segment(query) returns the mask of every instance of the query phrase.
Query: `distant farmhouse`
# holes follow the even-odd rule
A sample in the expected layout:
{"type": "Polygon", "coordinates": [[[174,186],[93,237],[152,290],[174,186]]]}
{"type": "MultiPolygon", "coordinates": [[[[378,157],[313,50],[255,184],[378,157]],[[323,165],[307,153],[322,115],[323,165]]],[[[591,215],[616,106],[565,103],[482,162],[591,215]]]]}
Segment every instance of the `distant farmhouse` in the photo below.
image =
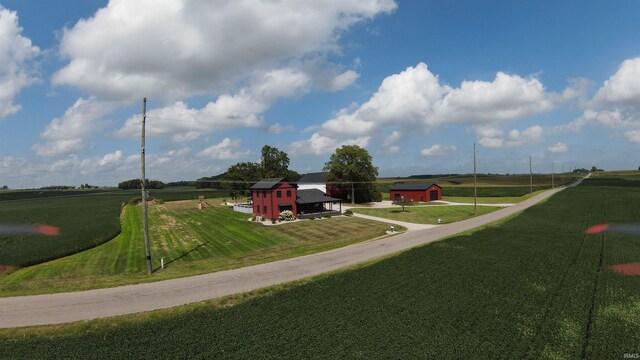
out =
{"type": "Polygon", "coordinates": [[[390,199],[393,201],[397,201],[403,198],[412,200],[415,202],[426,202],[442,200],[442,188],[436,184],[396,184],[390,190],[390,199]]]}
{"type": "MultiPolygon", "coordinates": [[[[253,215],[267,219],[277,219],[282,211],[289,210],[298,218],[307,218],[341,214],[341,200],[326,195],[325,192],[319,189],[322,184],[318,183],[309,183],[303,188],[287,182],[282,178],[273,178],[271,179],[264,179],[253,185],[250,189],[252,193],[253,215]],[[334,210],[333,206],[337,202],[339,206],[339,210],[334,210]]],[[[310,178],[315,181],[317,178],[310,178]]]]}

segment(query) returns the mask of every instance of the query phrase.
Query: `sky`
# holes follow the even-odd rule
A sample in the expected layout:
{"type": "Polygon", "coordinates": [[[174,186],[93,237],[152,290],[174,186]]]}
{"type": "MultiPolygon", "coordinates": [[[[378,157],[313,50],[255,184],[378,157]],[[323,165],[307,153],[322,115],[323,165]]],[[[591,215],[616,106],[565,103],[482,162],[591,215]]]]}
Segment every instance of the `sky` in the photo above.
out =
{"type": "Polygon", "coordinates": [[[577,168],[639,169],[640,157],[640,0],[597,1],[387,0],[329,0],[325,1],[281,0],[0,0],[0,184],[15,188],[85,184],[109,186],[140,176],[140,136],[143,97],[147,99],[146,136],[146,176],[168,182],[217,175],[236,162],[259,161],[261,146],[270,145],[289,153],[290,168],[301,173],[320,171],[335,149],[349,143],[367,148],[381,177],[473,172],[473,143],[477,146],[478,173],[529,173],[529,156],[535,173],[548,173],[577,168]]]}

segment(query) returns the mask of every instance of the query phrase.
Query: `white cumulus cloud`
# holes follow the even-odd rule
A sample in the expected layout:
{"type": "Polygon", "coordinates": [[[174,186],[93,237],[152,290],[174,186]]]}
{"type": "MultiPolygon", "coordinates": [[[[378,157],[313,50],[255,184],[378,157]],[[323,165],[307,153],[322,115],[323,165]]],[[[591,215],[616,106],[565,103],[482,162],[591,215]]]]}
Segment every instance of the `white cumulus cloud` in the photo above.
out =
{"type": "Polygon", "coordinates": [[[556,154],[561,153],[565,153],[569,151],[569,147],[564,143],[560,142],[558,142],[554,144],[549,146],[547,149],[550,153],[554,153],[556,154]]]}
{"type": "Polygon", "coordinates": [[[16,12],[5,9],[0,4],[0,118],[16,113],[20,110],[20,105],[14,103],[16,96],[26,87],[38,80],[37,76],[33,72],[31,62],[37,57],[40,51],[38,47],[33,45],[30,39],[22,35],[22,29],[18,23],[18,17],[16,12]]]}
{"type": "Polygon", "coordinates": [[[300,155],[322,155],[329,154],[344,145],[357,145],[361,147],[366,147],[370,141],[370,137],[359,137],[350,139],[342,140],[332,137],[323,136],[318,133],[314,133],[310,139],[293,142],[290,146],[290,154],[294,157],[300,155]]]}
{"type": "Polygon", "coordinates": [[[245,157],[250,155],[250,151],[238,152],[234,152],[234,150],[240,147],[243,142],[239,139],[235,139],[225,138],[219,143],[205,149],[198,154],[199,156],[209,158],[207,159],[226,160],[240,158],[245,157]]]}
{"type": "MultiPolygon", "coordinates": [[[[339,50],[338,42],[341,34],[355,24],[395,10],[397,6],[393,0],[348,0],[325,2],[302,2],[295,0],[270,1],[242,0],[218,2],[191,0],[158,1],[152,0],[111,0],[106,7],[99,10],[90,18],[82,20],[64,31],[60,46],[61,52],[70,62],[53,77],[54,84],[73,86],[97,95],[130,98],[142,94],[172,98],[226,90],[240,79],[255,71],[272,68],[278,63],[339,50]]],[[[347,72],[336,80],[336,87],[346,86],[354,80],[354,72],[347,72]]]]}
{"type": "MultiPolygon", "coordinates": [[[[304,93],[308,90],[309,82],[309,76],[295,69],[288,68],[271,71],[258,76],[250,86],[240,89],[235,95],[221,95],[216,101],[208,103],[204,108],[198,109],[191,108],[181,100],[165,107],[153,109],[147,112],[147,121],[154,126],[149,126],[147,131],[150,136],[170,136],[177,141],[190,141],[207,132],[237,127],[259,127],[262,123],[261,114],[271,106],[274,101],[280,97],[290,97],[304,93]]],[[[136,115],[129,118],[123,127],[117,131],[116,135],[123,137],[136,137],[141,123],[141,115],[136,115]]]]}
{"type": "Polygon", "coordinates": [[[457,150],[456,146],[452,145],[445,145],[435,144],[428,148],[425,148],[421,150],[421,155],[426,157],[439,156],[440,156],[452,153],[456,151],[457,150]]]}
{"type": "Polygon", "coordinates": [[[525,77],[498,72],[493,81],[463,81],[459,88],[453,88],[440,82],[439,78],[430,71],[425,63],[420,63],[413,67],[409,67],[403,71],[385,78],[377,91],[370,99],[354,109],[346,108],[339,111],[335,117],[325,122],[321,127],[322,135],[361,136],[370,135],[381,128],[392,125],[408,128],[413,131],[450,123],[481,125],[492,125],[516,120],[552,110],[558,103],[575,98],[581,91],[581,82],[572,81],[563,94],[547,92],[541,82],[534,77],[525,77]]]}
{"type": "Polygon", "coordinates": [[[37,155],[44,156],[56,156],[77,153],[85,149],[86,137],[100,129],[100,125],[97,121],[103,116],[111,111],[114,107],[113,103],[99,101],[92,97],[88,99],[80,98],[68,109],[62,117],[53,119],[49,125],[44,129],[40,136],[45,142],[32,145],[32,149],[37,155]]]}

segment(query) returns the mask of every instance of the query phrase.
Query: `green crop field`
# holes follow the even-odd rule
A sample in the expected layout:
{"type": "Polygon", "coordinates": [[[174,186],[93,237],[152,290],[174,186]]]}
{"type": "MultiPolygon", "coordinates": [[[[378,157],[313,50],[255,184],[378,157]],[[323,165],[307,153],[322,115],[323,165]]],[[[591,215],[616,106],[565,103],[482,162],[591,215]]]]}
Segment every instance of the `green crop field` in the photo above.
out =
{"type": "MultiPolygon", "coordinates": [[[[120,214],[123,204],[133,197],[140,196],[140,191],[125,191],[66,190],[62,191],[13,191],[0,193],[0,218],[2,223],[17,224],[46,224],[61,228],[61,235],[54,237],[39,235],[24,235],[0,236],[0,265],[22,267],[40,263],[72,254],[97,246],[115,237],[120,231],[120,214]]],[[[167,190],[152,190],[149,195],[167,201],[189,199],[197,199],[198,195],[218,196],[222,193],[209,190],[179,189],[169,189],[167,190]]]]}
{"type": "MultiPolygon", "coordinates": [[[[425,206],[407,206],[404,211],[400,208],[381,208],[377,209],[369,208],[352,208],[352,212],[389,219],[391,221],[401,221],[422,224],[438,224],[439,217],[443,224],[460,221],[474,216],[473,211],[473,206],[461,205],[450,206],[446,205],[437,206],[431,205],[425,206]]],[[[482,215],[500,209],[500,207],[488,206],[477,206],[477,215],[482,215]]]]}
{"type": "MultiPolygon", "coordinates": [[[[6,296],[76,290],[152,281],[211,272],[251,265],[323,251],[384,235],[390,224],[349,217],[313,220],[269,226],[247,221],[250,215],[233,211],[231,208],[217,205],[201,210],[197,210],[197,201],[176,201],[149,207],[150,236],[155,267],[160,267],[160,258],[164,258],[167,268],[155,272],[152,276],[147,275],[142,227],[141,206],[125,206],[122,216],[122,233],[113,240],[89,250],[49,262],[18,270],[0,278],[0,296],[6,296]]],[[[212,199],[211,204],[219,203],[221,199],[212,199]]]]}
{"type": "Polygon", "coordinates": [[[638,222],[640,218],[640,191],[638,187],[618,186],[627,183],[600,179],[586,180],[583,185],[563,191],[541,205],[531,208],[502,225],[413,249],[365,267],[328,276],[317,281],[239,303],[235,306],[206,307],[115,327],[106,326],[67,333],[62,327],[45,336],[14,337],[5,333],[0,345],[0,358],[219,358],[464,358],[599,359],[622,358],[640,353],[640,276],[623,276],[610,270],[610,265],[640,261],[640,242],[637,236],[609,234],[585,235],[584,230],[593,224],[638,222]]]}

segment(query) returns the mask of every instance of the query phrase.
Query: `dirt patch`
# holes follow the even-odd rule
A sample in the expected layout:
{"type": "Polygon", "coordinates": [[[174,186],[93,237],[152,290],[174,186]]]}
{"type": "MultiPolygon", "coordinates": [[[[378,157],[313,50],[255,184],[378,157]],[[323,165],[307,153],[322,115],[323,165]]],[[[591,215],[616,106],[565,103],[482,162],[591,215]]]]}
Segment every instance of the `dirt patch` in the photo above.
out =
{"type": "Polygon", "coordinates": [[[0,276],[9,274],[17,269],[17,267],[13,266],[5,265],[1,265],[0,263],[0,276]]]}
{"type": "Polygon", "coordinates": [[[629,276],[636,276],[640,275],[640,265],[639,261],[634,263],[628,263],[609,266],[609,269],[618,273],[622,275],[629,276]]]}

